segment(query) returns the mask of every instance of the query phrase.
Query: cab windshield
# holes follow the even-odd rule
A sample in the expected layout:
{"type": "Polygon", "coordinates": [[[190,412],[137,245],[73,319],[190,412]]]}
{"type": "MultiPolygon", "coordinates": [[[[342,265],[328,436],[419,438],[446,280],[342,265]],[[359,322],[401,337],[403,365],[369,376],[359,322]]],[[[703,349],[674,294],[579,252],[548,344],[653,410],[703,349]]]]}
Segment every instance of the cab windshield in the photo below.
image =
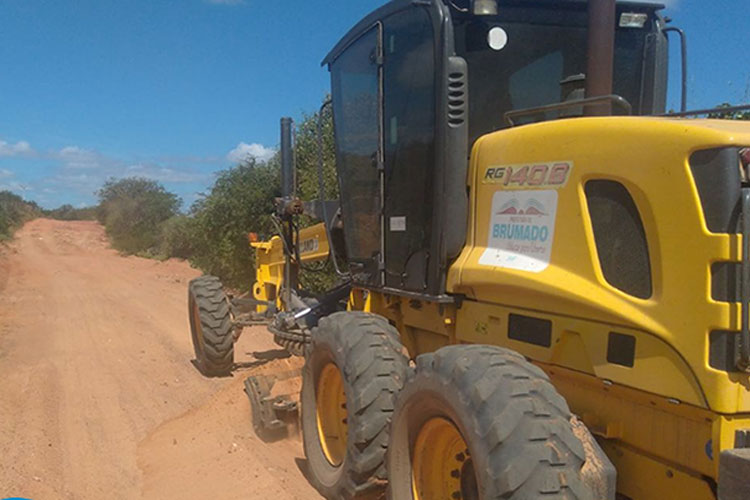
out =
{"type": "MultiPolygon", "coordinates": [[[[587,13],[583,4],[569,10],[560,10],[558,2],[556,10],[552,8],[501,7],[499,15],[490,17],[454,16],[454,25],[456,53],[466,59],[469,69],[470,121],[470,138],[472,143],[481,135],[505,127],[504,112],[540,106],[583,97],[587,59],[587,13]]],[[[653,114],[653,96],[644,96],[642,89],[649,87],[643,84],[647,37],[655,30],[655,23],[652,11],[643,27],[618,28],[616,33],[614,93],[623,97],[632,105],[634,114],[653,114]]],[[[560,116],[559,111],[542,118],[551,119],[560,116]]],[[[526,121],[539,121],[540,117],[528,117],[526,121]]],[[[621,5],[617,14],[619,19],[624,11],[621,5]]],[[[616,107],[614,113],[622,113],[616,107]]]]}

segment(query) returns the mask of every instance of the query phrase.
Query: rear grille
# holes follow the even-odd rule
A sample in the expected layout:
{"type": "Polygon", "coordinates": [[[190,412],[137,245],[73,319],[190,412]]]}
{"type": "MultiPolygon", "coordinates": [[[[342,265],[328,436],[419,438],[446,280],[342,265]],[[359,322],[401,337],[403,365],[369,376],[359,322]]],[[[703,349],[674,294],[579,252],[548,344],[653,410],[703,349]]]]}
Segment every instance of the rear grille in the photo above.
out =
{"type": "Polygon", "coordinates": [[[735,331],[730,331],[716,330],[709,333],[709,366],[715,369],[730,372],[736,371],[736,357],[739,346],[740,333],[735,331]]]}
{"type": "Polygon", "coordinates": [[[730,147],[698,151],[690,156],[690,165],[692,173],[700,198],[705,222],[708,230],[714,233],[737,233],[740,209],[740,192],[741,182],[739,164],[739,149],[730,147]]]}
{"type": "Polygon", "coordinates": [[[711,265],[711,296],[713,300],[723,302],[740,302],[740,277],[741,263],[737,262],[718,262],[711,265]]]}
{"type": "Polygon", "coordinates": [[[735,430],[735,441],[734,448],[750,448],[750,430],[735,430]]]}

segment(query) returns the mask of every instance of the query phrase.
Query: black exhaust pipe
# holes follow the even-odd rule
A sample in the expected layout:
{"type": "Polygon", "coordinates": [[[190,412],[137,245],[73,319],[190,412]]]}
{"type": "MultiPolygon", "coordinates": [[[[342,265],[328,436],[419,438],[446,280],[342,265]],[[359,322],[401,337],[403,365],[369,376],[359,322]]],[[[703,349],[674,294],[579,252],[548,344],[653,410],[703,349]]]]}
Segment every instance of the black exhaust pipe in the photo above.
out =
{"type": "MultiPolygon", "coordinates": [[[[588,53],[586,83],[586,98],[591,98],[612,95],[613,89],[614,55],[616,15],[616,0],[588,0],[588,53]]],[[[594,116],[604,116],[613,114],[611,104],[604,104],[590,105],[586,107],[586,114],[594,116]]]]}
{"type": "Polygon", "coordinates": [[[295,192],[295,178],[293,166],[292,135],[291,131],[292,125],[292,119],[284,116],[281,120],[281,171],[282,197],[288,199],[294,196],[295,192]]]}
{"type": "Polygon", "coordinates": [[[279,201],[278,211],[281,217],[282,225],[282,237],[284,241],[285,264],[284,269],[284,280],[281,293],[284,309],[290,312],[293,308],[292,299],[292,291],[297,289],[298,280],[297,279],[298,249],[295,244],[295,228],[293,222],[293,216],[295,212],[295,175],[293,161],[292,126],[293,120],[284,116],[281,120],[281,179],[282,197],[279,201]]]}

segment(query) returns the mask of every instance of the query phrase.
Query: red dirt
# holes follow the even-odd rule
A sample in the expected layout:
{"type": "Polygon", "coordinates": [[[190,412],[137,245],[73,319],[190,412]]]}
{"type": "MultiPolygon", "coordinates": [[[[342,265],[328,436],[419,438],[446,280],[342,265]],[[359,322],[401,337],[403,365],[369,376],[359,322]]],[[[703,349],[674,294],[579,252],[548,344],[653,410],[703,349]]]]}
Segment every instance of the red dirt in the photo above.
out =
{"type": "Polygon", "coordinates": [[[297,499],[320,498],[303,477],[304,459],[298,438],[267,444],[258,439],[252,431],[249,403],[242,390],[242,380],[253,370],[286,369],[297,360],[255,358],[253,353],[278,350],[263,328],[246,329],[236,348],[236,357],[241,366],[231,378],[208,379],[194,369],[186,308],[187,283],[200,273],[181,261],[158,262],[134,257],[122,257],[109,248],[102,227],[92,222],[63,222],[40,219],[25,225],[11,245],[0,250],[0,497],[17,496],[39,499],[206,499],[297,499]]]}

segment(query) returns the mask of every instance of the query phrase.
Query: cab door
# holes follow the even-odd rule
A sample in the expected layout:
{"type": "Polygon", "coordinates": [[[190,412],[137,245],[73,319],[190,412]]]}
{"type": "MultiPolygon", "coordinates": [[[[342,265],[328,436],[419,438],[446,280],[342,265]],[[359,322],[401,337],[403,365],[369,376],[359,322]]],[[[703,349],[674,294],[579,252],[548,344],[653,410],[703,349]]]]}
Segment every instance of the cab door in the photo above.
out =
{"type": "Polygon", "coordinates": [[[381,142],[382,130],[382,94],[381,90],[382,56],[381,48],[382,25],[377,23],[350,45],[331,64],[333,104],[338,177],[341,196],[341,206],[347,257],[355,283],[382,287],[383,254],[382,167],[383,163],[381,142]]]}
{"type": "Polygon", "coordinates": [[[383,19],[384,158],[385,282],[388,287],[424,293],[427,286],[428,267],[431,256],[431,241],[433,232],[436,106],[436,78],[435,39],[432,17],[425,6],[412,6],[383,19]]]}

